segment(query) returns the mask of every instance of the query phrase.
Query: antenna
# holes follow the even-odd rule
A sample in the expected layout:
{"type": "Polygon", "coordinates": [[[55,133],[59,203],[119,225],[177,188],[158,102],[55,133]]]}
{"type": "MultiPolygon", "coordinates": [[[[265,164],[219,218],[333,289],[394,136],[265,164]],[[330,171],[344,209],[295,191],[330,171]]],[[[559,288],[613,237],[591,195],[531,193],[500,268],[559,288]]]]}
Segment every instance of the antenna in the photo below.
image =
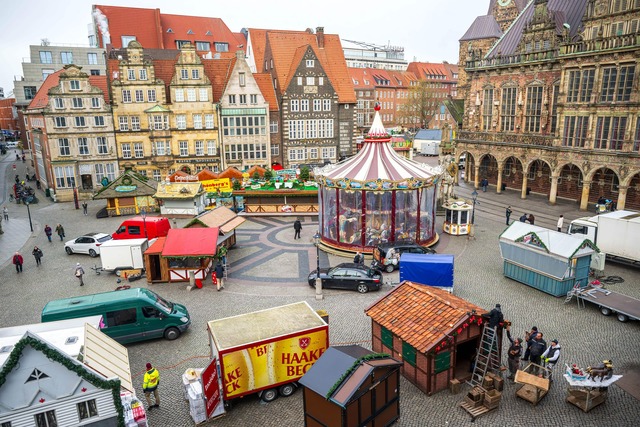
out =
{"type": "Polygon", "coordinates": [[[41,46],[49,46],[50,44],[50,43],[49,39],[45,38],[41,39],[41,46]]]}

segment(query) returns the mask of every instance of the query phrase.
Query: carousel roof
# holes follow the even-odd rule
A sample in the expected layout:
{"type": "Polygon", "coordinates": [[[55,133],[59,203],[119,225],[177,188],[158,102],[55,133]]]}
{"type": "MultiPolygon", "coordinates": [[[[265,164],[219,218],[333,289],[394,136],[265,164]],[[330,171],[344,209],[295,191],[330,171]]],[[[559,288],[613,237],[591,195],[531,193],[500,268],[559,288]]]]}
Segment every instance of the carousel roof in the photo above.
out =
{"type": "Polygon", "coordinates": [[[364,189],[376,189],[366,183],[381,182],[385,181],[399,183],[410,181],[414,183],[411,187],[420,186],[434,182],[440,177],[440,170],[428,166],[406,158],[397,154],[390,143],[391,137],[385,129],[377,109],[373,123],[362,148],[358,154],[351,158],[337,164],[331,164],[315,170],[314,174],[319,181],[324,181],[325,186],[335,186],[344,187],[344,180],[350,181],[351,187],[355,187],[354,182],[364,184],[364,189]]]}

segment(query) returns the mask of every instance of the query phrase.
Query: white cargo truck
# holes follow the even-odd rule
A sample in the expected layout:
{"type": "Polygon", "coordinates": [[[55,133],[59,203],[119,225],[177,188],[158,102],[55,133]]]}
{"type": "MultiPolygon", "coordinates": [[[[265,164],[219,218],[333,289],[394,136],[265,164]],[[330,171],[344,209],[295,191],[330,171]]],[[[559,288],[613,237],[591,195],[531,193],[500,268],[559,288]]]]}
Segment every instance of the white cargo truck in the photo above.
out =
{"type": "Polygon", "coordinates": [[[144,260],[143,255],[145,250],[149,247],[149,242],[147,238],[139,239],[110,240],[104,243],[100,247],[100,256],[103,270],[115,272],[117,276],[121,270],[144,269],[144,260]]]}
{"type": "Polygon", "coordinates": [[[598,246],[602,253],[613,260],[640,265],[640,244],[638,244],[638,236],[640,236],[640,213],[630,211],[621,210],[590,217],[586,217],[577,219],[571,222],[567,233],[572,234],[584,235],[598,246]]]}

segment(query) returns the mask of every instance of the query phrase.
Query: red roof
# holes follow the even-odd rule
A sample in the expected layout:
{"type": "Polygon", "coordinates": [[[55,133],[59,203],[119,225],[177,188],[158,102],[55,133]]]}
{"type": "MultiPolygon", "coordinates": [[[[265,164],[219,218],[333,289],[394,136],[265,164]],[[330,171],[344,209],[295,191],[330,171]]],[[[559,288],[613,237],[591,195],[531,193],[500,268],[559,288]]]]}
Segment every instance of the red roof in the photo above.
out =
{"type": "Polygon", "coordinates": [[[355,90],[371,90],[375,89],[375,82],[368,69],[364,68],[348,68],[349,73],[355,90]]]}
{"type": "Polygon", "coordinates": [[[164,236],[162,237],[158,237],[156,241],[150,246],[148,248],[145,252],[145,254],[161,254],[163,250],[165,242],[166,242],[166,237],[164,236]]]}
{"type": "Polygon", "coordinates": [[[177,15],[164,14],[160,14],[163,41],[166,48],[177,48],[176,40],[193,42],[194,46],[196,41],[210,42],[210,46],[211,52],[216,52],[214,43],[218,42],[223,43],[228,43],[228,52],[235,52],[240,44],[244,44],[242,41],[239,43],[234,33],[232,33],[224,22],[219,18],[177,15]]]}
{"type": "Polygon", "coordinates": [[[93,76],[92,74],[89,78],[89,83],[93,86],[98,88],[102,91],[103,95],[106,105],[110,105],[110,95],[107,82],[107,75],[93,76]]]}
{"type": "Polygon", "coordinates": [[[217,242],[219,231],[217,226],[212,228],[204,228],[170,229],[167,236],[162,253],[162,257],[213,257],[217,252],[217,242]]]}
{"type": "Polygon", "coordinates": [[[27,109],[37,109],[44,108],[48,105],[49,101],[48,93],[50,89],[58,85],[59,83],[59,75],[66,70],[61,69],[47,76],[46,80],[43,83],[33,99],[31,101],[27,109]]]}
{"type": "Polygon", "coordinates": [[[265,100],[269,105],[269,111],[278,111],[279,107],[275,91],[272,80],[271,75],[267,73],[254,73],[253,76],[265,100]]]}
{"type": "MultiPolygon", "coordinates": [[[[144,47],[149,48],[162,49],[166,47],[170,48],[176,46],[163,46],[163,35],[160,18],[160,9],[152,9],[112,6],[94,5],[93,8],[99,10],[108,19],[108,29],[110,36],[110,43],[113,48],[127,48],[122,45],[122,36],[135,36],[136,40],[144,47]]],[[[100,41],[100,47],[105,47],[99,25],[97,33],[100,41]]]]}
{"type": "Polygon", "coordinates": [[[204,67],[205,73],[208,77],[212,85],[212,94],[213,102],[219,102],[225,90],[236,62],[236,58],[234,54],[232,58],[208,59],[203,59],[202,62],[204,67]]]}

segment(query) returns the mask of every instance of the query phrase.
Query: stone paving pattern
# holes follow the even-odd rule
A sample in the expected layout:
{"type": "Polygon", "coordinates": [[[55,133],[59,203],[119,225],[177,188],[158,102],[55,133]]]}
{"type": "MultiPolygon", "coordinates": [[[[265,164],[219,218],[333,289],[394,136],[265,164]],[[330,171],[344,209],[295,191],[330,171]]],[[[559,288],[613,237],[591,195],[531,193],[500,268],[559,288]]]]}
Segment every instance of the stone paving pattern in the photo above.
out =
{"type": "MultiPolygon", "coordinates": [[[[192,328],[176,341],[158,340],[128,345],[134,383],[140,395],[145,362],[151,362],[161,371],[160,391],[162,406],[149,413],[149,426],[193,426],[179,378],[188,367],[205,367],[209,356],[206,321],[303,300],[308,301],[314,309],[326,309],[330,317],[330,340],[332,345],[357,344],[370,347],[370,320],[364,314],[364,309],[391,289],[387,284],[378,292],[361,295],[355,292],[325,290],[325,300],[316,301],[314,289],[308,286],[306,277],[310,269],[315,269],[316,252],[311,239],[318,225],[314,218],[303,218],[302,239],[293,241],[293,217],[250,218],[238,232],[238,244],[229,253],[231,274],[224,291],[216,292],[209,279],[204,289],[188,292],[185,284],[156,284],[149,287],[167,299],[187,305],[192,318],[192,328]]],[[[516,335],[535,324],[544,332],[547,341],[557,337],[562,347],[561,362],[589,365],[611,358],[618,373],[638,367],[640,322],[619,323],[614,317],[603,317],[594,305],[579,310],[575,302],[564,306],[564,298],[556,298],[503,277],[497,239],[504,228],[504,206],[511,204],[515,220],[525,211],[536,216],[536,224],[555,229],[555,222],[560,212],[565,215],[565,224],[577,217],[587,215],[568,202],[549,207],[541,196],[520,201],[518,193],[508,191],[500,196],[491,191],[479,194],[476,214],[476,239],[442,235],[436,251],[455,255],[455,294],[487,309],[499,302],[516,335]]],[[[96,219],[95,214],[104,204],[89,201],[89,216],[85,216],[70,203],[54,204],[39,191],[40,203],[31,206],[34,232],[30,232],[25,205],[8,204],[6,189],[13,181],[11,151],[0,164],[1,183],[0,206],[9,206],[10,220],[2,223],[5,234],[0,236],[0,327],[39,322],[41,309],[49,300],[112,290],[117,286],[115,276],[107,274],[96,275],[88,268],[101,262],[84,255],[66,255],[59,239],[48,243],[43,231],[45,224],[63,223],[68,239],[93,231],[113,232],[123,218],[96,219]],[[24,273],[16,274],[10,255],[19,249],[25,258],[24,273]],[[72,272],[76,261],[86,267],[85,286],[80,288],[72,272]],[[44,251],[43,266],[37,267],[30,252],[35,244],[44,251]]],[[[610,389],[608,402],[586,414],[566,401],[566,387],[559,375],[549,394],[536,406],[515,397],[515,385],[507,383],[499,409],[477,419],[473,426],[578,426],[637,425],[640,402],[615,385],[610,389]]],[[[403,379],[401,383],[401,417],[397,426],[472,426],[469,414],[457,406],[465,394],[451,395],[447,390],[428,397],[403,379]]],[[[302,426],[302,393],[298,392],[265,405],[255,397],[248,397],[239,403],[224,417],[210,423],[219,426],[302,426]]],[[[612,289],[640,298],[640,270],[608,262],[605,274],[623,276],[625,283],[613,285],[612,289]]],[[[327,266],[351,260],[321,253],[321,266],[327,266]]],[[[459,194],[468,197],[471,188],[458,187],[459,194]]],[[[384,277],[391,282],[398,281],[396,272],[384,277]]],[[[20,163],[17,171],[24,177],[24,165],[20,163]]],[[[132,286],[147,286],[146,281],[137,281],[132,286]]],[[[177,226],[185,225],[186,220],[177,220],[177,226]]]]}

